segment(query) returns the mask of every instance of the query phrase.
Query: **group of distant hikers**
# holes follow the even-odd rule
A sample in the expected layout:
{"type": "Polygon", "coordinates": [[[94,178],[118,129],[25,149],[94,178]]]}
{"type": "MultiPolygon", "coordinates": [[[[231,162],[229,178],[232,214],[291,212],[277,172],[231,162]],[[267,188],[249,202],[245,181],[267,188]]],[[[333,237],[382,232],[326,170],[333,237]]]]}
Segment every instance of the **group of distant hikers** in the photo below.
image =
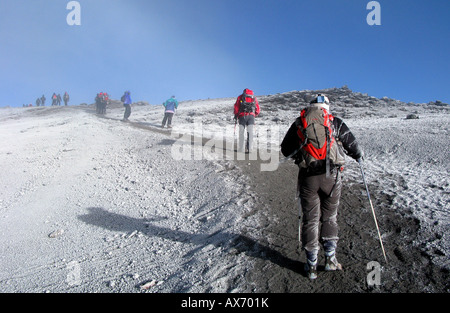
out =
{"type": "Polygon", "coordinates": [[[106,114],[106,108],[109,102],[109,95],[105,92],[101,92],[96,95],[95,100],[96,109],[96,113],[102,115],[106,114]]]}
{"type": "MultiPolygon", "coordinates": [[[[166,127],[165,126],[167,122],[167,128],[172,128],[172,119],[179,104],[174,95],[172,97],[163,103],[164,108],[165,108],[163,121],[162,122],[162,128],[166,127]]],[[[97,114],[106,114],[106,107],[109,102],[109,95],[105,92],[101,92],[95,97],[96,109],[97,114]]],[[[132,105],[131,92],[126,90],[120,99],[125,109],[124,116],[122,120],[124,122],[128,122],[131,114],[131,103],[132,105]]]]}
{"type": "MultiPolygon", "coordinates": [[[[55,106],[60,106],[62,100],[64,101],[64,105],[67,106],[70,99],[70,98],[67,92],[65,92],[63,97],[62,99],[60,94],[53,93],[52,98],[51,96],[52,104],[50,105],[55,106]]],[[[39,99],[35,100],[38,101],[38,100],[39,99]]],[[[45,104],[45,99],[44,102],[45,104]]]]}
{"type": "MultiPolygon", "coordinates": [[[[53,93],[52,97],[51,98],[52,103],[50,104],[53,106],[60,106],[62,101],[64,101],[64,105],[67,106],[69,102],[70,98],[68,93],[66,91],[63,96],[62,98],[60,94],[53,93]]],[[[43,96],[36,98],[35,103],[36,107],[45,106],[46,99],[45,95],[41,95],[43,96]]],[[[27,105],[23,104],[23,107],[32,107],[32,103],[27,105]]]]}

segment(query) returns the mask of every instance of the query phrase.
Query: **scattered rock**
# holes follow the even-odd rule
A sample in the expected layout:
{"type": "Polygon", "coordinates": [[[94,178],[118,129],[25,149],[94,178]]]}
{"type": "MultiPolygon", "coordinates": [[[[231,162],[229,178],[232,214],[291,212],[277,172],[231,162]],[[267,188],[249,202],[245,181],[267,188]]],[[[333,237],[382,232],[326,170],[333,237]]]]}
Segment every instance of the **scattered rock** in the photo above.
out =
{"type": "Polygon", "coordinates": [[[62,229],[58,229],[60,230],[56,230],[52,232],[47,236],[50,238],[56,238],[61,236],[64,232],[64,230],[62,229]]]}
{"type": "Polygon", "coordinates": [[[140,286],[141,290],[149,290],[150,288],[155,286],[159,284],[158,281],[154,280],[147,282],[144,284],[140,286]]]}
{"type": "Polygon", "coordinates": [[[419,116],[415,114],[408,114],[406,117],[406,119],[419,119],[419,116]]]}

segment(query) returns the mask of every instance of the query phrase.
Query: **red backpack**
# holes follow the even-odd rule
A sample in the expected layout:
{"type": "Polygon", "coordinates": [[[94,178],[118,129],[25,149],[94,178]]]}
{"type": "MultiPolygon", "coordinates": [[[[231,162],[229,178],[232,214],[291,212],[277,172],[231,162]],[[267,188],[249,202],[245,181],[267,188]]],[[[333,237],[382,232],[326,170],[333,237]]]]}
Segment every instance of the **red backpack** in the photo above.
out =
{"type": "Polygon", "coordinates": [[[242,112],[249,113],[254,112],[256,104],[256,98],[253,91],[249,89],[245,89],[242,95],[241,96],[239,111],[242,112]]]}
{"type": "Polygon", "coordinates": [[[312,106],[301,111],[300,120],[297,124],[298,129],[297,133],[300,139],[301,152],[303,159],[299,166],[307,168],[315,165],[314,162],[325,161],[327,169],[327,173],[329,173],[330,165],[340,166],[345,164],[345,157],[339,142],[335,139],[333,123],[334,117],[325,109],[320,107],[312,106]]]}

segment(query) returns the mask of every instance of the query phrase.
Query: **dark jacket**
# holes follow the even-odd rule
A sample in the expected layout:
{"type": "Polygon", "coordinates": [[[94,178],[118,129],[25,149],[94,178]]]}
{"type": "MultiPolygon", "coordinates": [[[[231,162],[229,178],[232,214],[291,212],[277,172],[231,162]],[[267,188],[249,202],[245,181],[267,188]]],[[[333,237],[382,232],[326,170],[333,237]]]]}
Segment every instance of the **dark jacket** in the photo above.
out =
{"type": "MultiPolygon", "coordinates": [[[[333,121],[334,135],[342,144],[345,153],[349,156],[356,160],[362,157],[363,153],[358,144],[356,139],[347,126],[340,118],[334,117],[333,121]]],[[[281,152],[286,158],[299,149],[301,141],[297,133],[298,128],[297,126],[300,121],[300,116],[291,126],[284,138],[281,144],[281,152]]],[[[326,171],[325,161],[321,162],[313,169],[304,169],[306,175],[317,175],[324,174],[326,171]]],[[[297,153],[291,157],[295,159],[297,164],[302,154],[297,153]]]]}

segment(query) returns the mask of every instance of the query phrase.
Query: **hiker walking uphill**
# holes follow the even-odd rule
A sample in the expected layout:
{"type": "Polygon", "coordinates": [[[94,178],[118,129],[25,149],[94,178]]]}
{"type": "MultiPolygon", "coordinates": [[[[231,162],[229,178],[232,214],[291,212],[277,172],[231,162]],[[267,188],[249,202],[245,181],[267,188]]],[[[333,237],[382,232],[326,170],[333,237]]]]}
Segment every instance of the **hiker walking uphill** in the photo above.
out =
{"type": "Polygon", "coordinates": [[[128,119],[131,114],[131,103],[132,103],[129,91],[125,91],[124,95],[121,97],[121,101],[122,101],[125,108],[124,117],[122,121],[128,121],[128,119]]]}
{"type": "Polygon", "coordinates": [[[64,95],[63,94],[63,99],[65,106],[67,106],[70,99],[69,95],[66,91],[64,95]]]}
{"type": "Polygon", "coordinates": [[[58,99],[56,93],[53,93],[52,98],[52,106],[56,106],[57,105],[57,101],[58,99]]]}
{"type": "Polygon", "coordinates": [[[342,186],[341,175],[345,161],[345,154],[360,162],[363,154],[354,136],[344,122],[339,118],[332,116],[329,112],[329,101],[327,97],[319,94],[310,104],[310,106],[302,110],[300,115],[290,127],[281,144],[281,151],[284,156],[294,159],[299,168],[298,183],[297,191],[299,196],[302,216],[301,235],[302,248],[306,251],[306,260],[305,269],[310,279],[315,279],[317,275],[317,261],[319,248],[319,241],[322,243],[325,255],[325,271],[331,271],[343,269],[336,259],[336,250],[338,239],[338,232],[337,215],[342,186]]]}
{"type": "Polygon", "coordinates": [[[97,93],[96,97],[95,97],[96,113],[99,114],[100,114],[101,108],[101,100],[102,102],[101,98],[102,96],[101,94],[103,93],[97,93]]]}
{"type": "Polygon", "coordinates": [[[163,105],[165,108],[164,117],[162,123],[162,128],[164,128],[167,122],[168,129],[172,127],[172,119],[176,109],[178,108],[178,102],[175,98],[175,96],[172,96],[171,98],[166,101],[163,105]]]}
{"type": "Polygon", "coordinates": [[[244,148],[245,138],[245,128],[247,128],[247,133],[248,137],[247,148],[248,152],[251,153],[253,149],[253,129],[255,122],[255,117],[259,115],[260,111],[259,103],[255,96],[253,91],[246,88],[243,92],[237,99],[234,106],[234,113],[235,123],[239,123],[239,135],[238,152],[245,152],[244,148]]]}

